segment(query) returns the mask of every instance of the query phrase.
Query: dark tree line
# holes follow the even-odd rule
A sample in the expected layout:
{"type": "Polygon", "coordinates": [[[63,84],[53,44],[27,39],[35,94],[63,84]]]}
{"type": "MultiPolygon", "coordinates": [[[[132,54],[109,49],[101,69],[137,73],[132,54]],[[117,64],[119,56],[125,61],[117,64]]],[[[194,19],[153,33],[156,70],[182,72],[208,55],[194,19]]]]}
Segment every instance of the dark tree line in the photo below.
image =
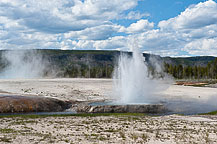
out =
{"type": "Polygon", "coordinates": [[[215,60],[210,62],[205,66],[184,66],[180,64],[178,65],[171,65],[173,64],[164,63],[165,72],[171,75],[175,78],[180,79],[217,79],[217,58],[215,58],[215,60]]]}
{"type": "MultiPolygon", "coordinates": [[[[163,69],[162,67],[162,71],[158,72],[157,73],[153,66],[149,65],[148,67],[149,71],[148,75],[155,78],[164,77],[166,73],[173,76],[174,78],[179,79],[217,79],[217,57],[214,61],[208,62],[208,64],[204,66],[200,66],[196,65],[194,66],[186,65],[178,64],[180,65],[164,63],[163,69]]],[[[114,64],[109,64],[103,63],[105,64],[98,64],[94,65],[84,64],[78,65],[80,64],[75,64],[62,70],[63,72],[63,77],[70,77],[77,78],[75,77],[88,78],[112,78],[114,68],[114,64]]]]}
{"type": "Polygon", "coordinates": [[[85,78],[111,78],[113,73],[113,66],[111,65],[106,64],[102,66],[96,65],[97,66],[83,65],[74,65],[63,70],[63,77],[67,77],[78,78],[76,77],[85,78]]]}

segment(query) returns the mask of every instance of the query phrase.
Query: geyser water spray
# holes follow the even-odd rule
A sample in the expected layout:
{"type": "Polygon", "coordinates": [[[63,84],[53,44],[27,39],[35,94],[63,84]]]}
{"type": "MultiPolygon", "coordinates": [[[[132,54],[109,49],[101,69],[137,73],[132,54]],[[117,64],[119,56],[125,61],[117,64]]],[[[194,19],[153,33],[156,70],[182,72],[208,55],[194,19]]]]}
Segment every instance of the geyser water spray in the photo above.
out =
{"type": "Polygon", "coordinates": [[[154,97],[152,92],[155,92],[157,86],[157,82],[148,76],[148,68],[144,58],[135,40],[134,40],[129,43],[129,46],[132,51],[132,57],[128,54],[121,52],[121,54],[119,58],[118,65],[115,69],[114,76],[113,75],[114,85],[114,98],[116,102],[116,103],[127,104],[151,103],[154,97]]]}

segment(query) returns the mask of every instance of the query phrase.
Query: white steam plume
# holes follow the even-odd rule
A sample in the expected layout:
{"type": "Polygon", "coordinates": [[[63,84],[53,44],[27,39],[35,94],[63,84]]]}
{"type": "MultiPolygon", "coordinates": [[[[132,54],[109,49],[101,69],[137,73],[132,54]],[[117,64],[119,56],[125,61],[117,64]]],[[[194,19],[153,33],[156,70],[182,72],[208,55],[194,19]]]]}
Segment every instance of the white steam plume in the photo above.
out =
{"type": "Polygon", "coordinates": [[[38,78],[43,77],[45,71],[48,64],[42,57],[40,54],[33,50],[18,50],[16,51],[4,51],[2,55],[2,58],[6,64],[6,66],[2,71],[1,69],[0,78],[38,78]]]}

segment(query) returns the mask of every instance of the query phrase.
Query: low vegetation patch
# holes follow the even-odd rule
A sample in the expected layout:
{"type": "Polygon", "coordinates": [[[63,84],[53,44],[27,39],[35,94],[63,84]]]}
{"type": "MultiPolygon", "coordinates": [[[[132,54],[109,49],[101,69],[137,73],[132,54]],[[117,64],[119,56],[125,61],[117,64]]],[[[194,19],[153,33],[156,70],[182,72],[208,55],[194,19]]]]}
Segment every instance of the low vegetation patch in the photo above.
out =
{"type": "Polygon", "coordinates": [[[17,131],[13,129],[2,128],[4,129],[0,129],[0,133],[15,133],[17,131]]]}
{"type": "Polygon", "coordinates": [[[201,115],[217,115],[217,111],[213,111],[211,112],[198,114],[201,115]]]}

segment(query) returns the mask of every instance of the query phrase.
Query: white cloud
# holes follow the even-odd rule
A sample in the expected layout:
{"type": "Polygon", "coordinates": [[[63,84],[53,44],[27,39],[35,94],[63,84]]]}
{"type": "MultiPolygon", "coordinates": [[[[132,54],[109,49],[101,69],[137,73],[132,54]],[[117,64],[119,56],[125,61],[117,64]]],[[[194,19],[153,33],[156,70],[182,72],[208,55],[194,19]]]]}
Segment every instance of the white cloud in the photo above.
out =
{"type": "Polygon", "coordinates": [[[120,30],[121,32],[132,33],[139,33],[152,29],[154,27],[154,23],[152,21],[151,23],[147,20],[142,19],[136,22],[137,23],[132,23],[129,27],[125,28],[123,26],[120,30]]]}
{"type": "Polygon", "coordinates": [[[136,20],[140,19],[144,17],[148,17],[151,15],[148,13],[141,13],[137,11],[130,11],[126,17],[125,18],[125,19],[136,20]]]}
{"type": "Polygon", "coordinates": [[[165,20],[158,23],[158,28],[155,28],[153,23],[144,18],[150,15],[147,13],[142,13],[134,9],[137,4],[138,0],[109,0],[105,1],[99,0],[51,0],[47,1],[41,0],[0,0],[0,49],[27,49],[38,48],[47,49],[51,48],[68,49],[105,49],[109,50],[113,49],[124,50],[130,50],[127,46],[128,41],[133,38],[137,39],[140,47],[142,47],[142,51],[144,51],[164,56],[169,55],[175,56],[188,55],[217,55],[217,5],[215,1],[211,0],[192,5],[185,10],[176,17],[165,20]],[[120,19],[127,21],[137,21],[126,27],[119,24],[120,19]]]}
{"type": "MultiPolygon", "coordinates": [[[[192,5],[179,15],[175,17],[168,20],[159,22],[159,29],[153,29],[155,23],[152,23],[147,20],[141,19],[127,27],[116,25],[110,25],[98,26],[81,31],[77,32],[77,38],[81,40],[72,42],[73,48],[88,49],[114,49],[129,50],[127,43],[130,39],[134,38],[138,40],[138,44],[142,47],[142,51],[149,52],[155,54],[159,54],[163,56],[204,55],[217,55],[217,21],[216,17],[217,13],[216,3],[211,0],[196,5],[192,5]],[[111,35],[117,31],[131,34],[124,36],[118,36],[112,37],[111,35]],[[104,29],[104,33],[95,35],[93,31],[98,32],[97,30],[102,31],[100,30],[104,29]],[[102,37],[107,34],[109,36],[102,37]],[[99,39],[101,37],[104,39],[99,39]]],[[[73,35],[70,36],[73,37],[73,35]]]]}
{"type": "Polygon", "coordinates": [[[99,50],[100,49],[104,49],[113,50],[111,49],[118,50],[130,50],[127,47],[127,37],[121,36],[117,36],[113,37],[103,41],[97,41],[94,43],[94,47],[99,50]]]}
{"type": "Polygon", "coordinates": [[[216,38],[208,39],[198,39],[191,42],[185,45],[185,47],[181,50],[186,51],[190,54],[195,55],[208,55],[217,56],[217,36],[216,38]]]}
{"type": "Polygon", "coordinates": [[[190,6],[186,10],[176,17],[168,20],[161,21],[158,26],[162,29],[173,30],[180,30],[191,29],[195,29],[207,26],[214,24],[217,24],[217,4],[213,0],[209,0],[205,2],[200,2],[199,4],[190,6]]]}
{"type": "Polygon", "coordinates": [[[102,25],[94,27],[83,29],[85,30],[79,31],[74,31],[67,33],[65,33],[65,38],[75,38],[79,40],[103,40],[107,39],[112,36],[113,33],[117,33],[121,27],[121,26],[116,25],[112,24],[108,24],[106,25],[102,25]]]}
{"type": "Polygon", "coordinates": [[[163,32],[159,30],[152,30],[150,31],[149,31],[142,33],[137,36],[139,39],[141,44],[145,50],[150,50],[154,51],[163,50],[170,50],[179,48],[180,43],[182,43],[175,37],[177,36],[170,33],[163,32]]]}
{"type": "MultiPolygon", "coordinates": [[[[217,4],[213,0],[209,0],[205,2],[200,2],[199,4],[193,5],[192,5],[186,9],[186,10],[176,17],[172,18],[168,20],[161,21],[158,25],[160,29],[160,34],[164,33],[165,34],[169,34],[166,40],[163,39],[164,43],[164,45],[162,42],[162,46],[169,50],[177,49],[179,53],[176,55],[181,55],[182,52],[188,53],[190,55],[216,55],[217,57],[217,46],[216,48],[217,42],[216,44],[217,38],[217,4]],[[168,45],[172,44],[173,49],[168,45]]],[[[157,40],[161,42],[162,39],[157,40]]]]}
{"type": "Polygon", "coordinates": [[[70,1],[66,0],[48,0],[50,1],[39,0],[35,1],[31,0],[11,0],[13,1],[0,2],[0,15],[16,20],[20,20],[19,23],[28,27],[32,29],[36,29],[36,30],[48,33],[64,33],[70,31],[77,31],[82,30],[86,28],[99,25],[104,24],[108,21],[116,18],[126,10],[133,8],[137,5],[137,0],[114,0],[110,1],[92,0],[86,0],[83,2],[79,0],[74,0],[70,1]]]}
{"type": "Polygon", "coordinates": [[[29,48],[62,48],[67,45],[68,46],[64,48],[70,49],[71,43],[70,45],[71,39],[84,40],[102,40],[110,38],[113,34],[119,30],[119,26],[111,23],[110,21],[114,19],[119,19],[120,15],[124,16],[124,12],[133,8],[137,5],[137,0],[112,0],[108,1],[94,0],[70,0],[72,1],[64,0],[51,0],[47,1],[41,0],[34,1],[36,0],[1,0],[0,3],[0,49],[29,48]],[[69,40],[65,39],[68,38],[69,40]]]}
{"type": "MultiPolygon", "coordinates": [[[[75,49],[73,48],[80,49],[88,49],[105,50],[103,49],[110,50],[128,50],[126,40],[127,42],[127,37],[121,36],[114,36],[116,37],[112,37],[105,40],[79,40],[77,41],[71,40],[69,44],[68,42],[67,45],[70,45],[70,48],[68,49],[75,49]]],[[[69,42],[68,39],[67,41],[69,42]]],[[[64,45],[63,47],[65,47],[64,45]]]]}

